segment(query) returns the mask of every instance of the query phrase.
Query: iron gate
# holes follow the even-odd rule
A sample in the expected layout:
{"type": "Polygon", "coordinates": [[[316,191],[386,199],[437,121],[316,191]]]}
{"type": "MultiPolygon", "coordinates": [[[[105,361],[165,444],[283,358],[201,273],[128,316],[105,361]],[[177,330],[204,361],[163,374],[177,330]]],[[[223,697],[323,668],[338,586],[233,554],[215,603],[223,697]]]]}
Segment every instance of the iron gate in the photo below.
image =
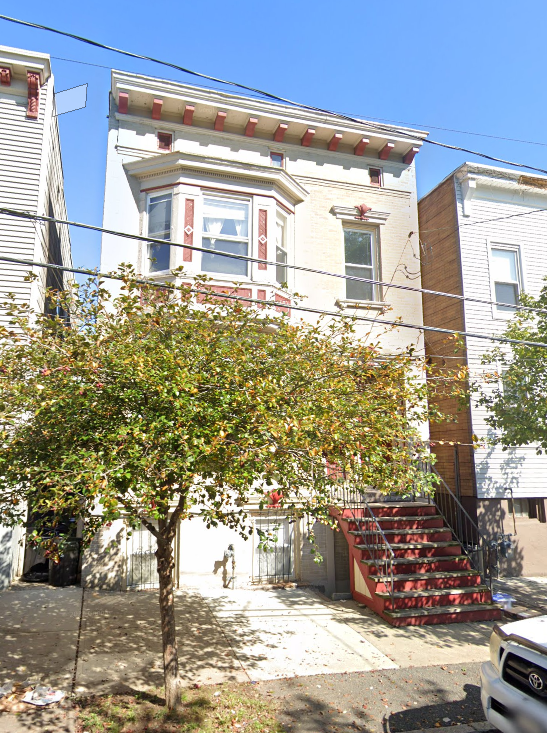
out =
{"type": "Polygon", "coordinates": [[[132,590],[158,588],[159,584],[157,569],[157,563],[155,554],[157,547],[157,543],[156,539],[147,528],[141,525],[141,527],[132,531],[132,535],[128,538],[127,553],[127,588],[132,590]]]}
{"type": "Polygon", "coordinates": [[[294,577],[294,521],[290,521],[286,516],[275,511],[268,511],[255,516],[255,552],[253,576],[256,582],[267,582],[274,583],[291,581],[294,577]],[[277,538],[277,541],[270,541],[268,547],[262,548],[258,546],[261,538],[257,529],[277,538]]]}

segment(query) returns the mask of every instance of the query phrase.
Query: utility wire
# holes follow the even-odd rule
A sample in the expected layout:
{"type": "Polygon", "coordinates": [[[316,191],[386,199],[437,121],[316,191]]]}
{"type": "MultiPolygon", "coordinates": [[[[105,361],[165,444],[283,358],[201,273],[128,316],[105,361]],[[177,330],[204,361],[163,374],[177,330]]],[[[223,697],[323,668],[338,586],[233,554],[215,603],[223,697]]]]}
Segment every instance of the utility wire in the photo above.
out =
{"type": "MultiPolygon", "coordinates": [[[[254,93],[278,102],[339,118],[354,123],[371,131],[382,132],[388,135],[396,134],[400,137],[405,137],[410,141],[417,141],[416,135],[377,124],[373,125],[357,118],[335,112],[322,108],[295,102],[291,100],[251,86],[201,73],[176,64],[145,55],[135,53],[104,44],[85,37],[40,24],[13,18],[0,13],[0,19],[27,27],[43,30],[76,40],[89,45],[136,59],[143,60],[169,67],[187,74],[254,93]]],[[[445,143],[426,138],[424,142],[433,145],[470,154],[503,164],[547,174],[547,170],[521,163],[517,163],[466,148],[445,143]]]]}
{"type": "MultiPolygon", "coordinates": [[[[343,314],[338,311],[331,311],[299,305],[288,304],[243,296],[217,292],[206,288],[201,289],[197,288],[189,288],[188,292],[195,294],[200,294],[259,305],[260,307],[269,306],[279,309],[293,310],[333,317],[353,321],[358,321],[421,331],[433,332],[510,344],[543,348],[547,348],[547,343],[516,339],[492,335],[488,335],[409,323],[399,321],[383,320],[378,322],[375,318],[363,316],[352,316],[343,314]]],[[[123,276],[99,272],[95,270],[68,267],[54,264],[0,256],[1,261],[33,267],[50,268],[60,271],[88,275],[92,277],[123,281],[123,276]]],[[[159,289],[175,290],[176,286],[172,284],[159,282],[144,278],[135,278],[136,283],[150,285],[159,289]]]]}
{"type": "MultiPolygon", "coordinates": [[[[304,266],[286,263],[283,267],[307,273],[376,285],[389,289],[390,288],[471,302],[499,307],[509,307],[514,309],[547,314],[547,310],[524,305],[507,303],[449,293],[406,285],[332,272],[304,266]]],[[[4,207],[0,207],[0,214],[33,221],[41,221],[73,226],[110,235],[157,245],[170,246],[200,252],[205,252],[210,254],[213,250],[195,245],[184,244],[162,239],[158,239],[135,234],[131,234],[83,223],[34,214],[24,211],[4,207]]],[[[244,255],[220,252],[216,250],[212,252],[220,256],[242,261],[277,266],[277,262],[244,255]]]]}

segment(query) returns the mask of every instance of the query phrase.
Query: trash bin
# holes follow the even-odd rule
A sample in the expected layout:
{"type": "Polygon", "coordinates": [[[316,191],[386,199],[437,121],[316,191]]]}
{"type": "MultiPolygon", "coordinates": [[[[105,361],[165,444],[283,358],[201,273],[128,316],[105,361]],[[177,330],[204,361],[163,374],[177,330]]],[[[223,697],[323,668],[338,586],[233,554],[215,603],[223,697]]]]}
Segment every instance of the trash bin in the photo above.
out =
{"type": "Polygon", "coordinates": [[[71,538],[65,543],[59,563],[49,562],[49,584],[55,587],[63,587],[72,585],[76,585],[78,572],[80,552],[80,539],[76,538],[71,538]]]}

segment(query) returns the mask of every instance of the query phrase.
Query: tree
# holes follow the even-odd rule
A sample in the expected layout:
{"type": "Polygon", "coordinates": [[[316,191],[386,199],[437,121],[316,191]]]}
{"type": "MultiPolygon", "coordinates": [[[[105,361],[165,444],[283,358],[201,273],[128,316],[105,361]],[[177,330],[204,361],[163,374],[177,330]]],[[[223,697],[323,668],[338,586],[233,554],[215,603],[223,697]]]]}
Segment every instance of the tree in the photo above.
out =
{"type": "Polygon", "coordinates": [[[490,410],[488,422],[498,433],[495,440],[505,448],[533,443],[538,443],[538,453],[547,450],[547,347],[533,344],[547,344],[547,284],[537,298],[525,294],[521,295],[521,303],[526,306],[542,310],[540,313],[529,310],[519,310],[507,325],[504,336],[512,339],[528,341],[531,345],[518,344],[494,349],[484,356],[483,362],[494,366],[485,378],[490,386],[489,390],[481,394],[479,402],[490,410]]]}
{"type": "Polygon", "coordinates": [[[58,533],[67,516],[84,519],[86,543],[105,524],[124,517],[129,529],[144,525],[156,538],[166,699],[170,709],[178,704],[178,663],[174,613],[173,542],[178,523],[192,510],[200,513],[209,528],[224,524],[248,537],[252,532],[246,505],[257,494],[263,507],[274,490],[288,516],[310,515],[327,523],[337,472],[325,471],[325,464],[334,464],[347,481],[358,487],[376,486],[384,492],[401,492],[421,481],[426,489],[431,478],[421,472],[416,460],[427,455],[427,448],[419,439],[419,425],[426,417],[425,385],[410,349],[389,358],[382,357],[377,344],[357,341],[351,319],[292,324],[286,314],[207,293],[205,280],[196,282],[200,295],[188,285],[164,288],[140,282],[128,267],[117,274],[123,285],[116,298],[100,282],[49,296],[69,318],[34,314],[10,301],[5,306],[12,325],[3,331],[0,349],[0,404],[3,442],[0,451],[0,507],[2,523],[22,522],[24,505],[37,517],[33,538],[56,560],[63,539],[48,539],[52,525],[58,533]]]}

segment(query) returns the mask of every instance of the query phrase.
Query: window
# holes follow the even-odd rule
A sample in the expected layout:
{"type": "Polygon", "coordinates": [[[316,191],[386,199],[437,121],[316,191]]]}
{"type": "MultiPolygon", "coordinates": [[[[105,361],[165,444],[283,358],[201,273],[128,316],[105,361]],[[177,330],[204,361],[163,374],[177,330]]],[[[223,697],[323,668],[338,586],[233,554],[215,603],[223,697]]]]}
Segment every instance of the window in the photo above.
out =
{"type": "MultiPolygon", "coordinates": [[[[374,279],[375,275],[375,245],[373,232],[362,230],[356,230],[344,229],[345,257],[345,274],[353,276],[374,279]]],[[[371,283],[346,280],[346,298],[354,300],[374,301],[376,294],[376,287],[371,283]]]]}
{"type": "MultiPolygon", "coordinates": [[[[148,206],[148,235],[156,239],[170,240],[171,236],[172,195],[170,191],[169,193],[149,197],[148,206]]],[[[158,272],[170,269],[170,245],[149,244],[149,272],[158,272]]]]}
{"type": "MultiPolygon", "coordinates": [[[[493,247],[491,251],[492,271],[492,277],[494,293],[494,300],[501,303],[514,304],[518,303],[520,288],[520,283],[518,253],[516,249],[497,248],[493,247]]],[[[497,311],[503,313],[514,313],[515,309],[508,305],[504,306],[495,306],[497,311]]]]}
{"type": "Polygon", "coordinates": [[[271,164],[272,166],[282,168],[284,167],[284,156],[282,153],[272,152],[270,154],[271,164]]]}
{"type": "Polygon", "coordinates": [[[508,499],[508,509],[510,514],[514,513],[515,517],[529,517],[530,513],[529,500],[524,498],[517,498],[513,499],[508,499]]]}
{"type": "Polygon", "coordinates": [[[220,252],[247,256],[249,252],[249,203],[245,201],[221,198],[204,197],[203,206],[203,232],[202,247],[210,251],[202,253],[202,270],[206,272],[248,277],[248,261],[237,260],[223,256],[220,252]]]}
{"type": "Polygon", "coordinates": [[[159,132],[157,134],[158,145],[158,149],[163,151],[170,152],[172,147],[172,137],[171,133],[159,132]]]}
{"type": "Polygon", "coordinates": [[[378,168],[369,168],[369,172],[370,184],[376,186],[382,186],[382,170],[378,168]]]}
{"type": "Polygon", "coordinates": [[[278,216],[276,223],[276,281],[280,284],[287,283],[287,253],[285,220],[278,216]]]}

